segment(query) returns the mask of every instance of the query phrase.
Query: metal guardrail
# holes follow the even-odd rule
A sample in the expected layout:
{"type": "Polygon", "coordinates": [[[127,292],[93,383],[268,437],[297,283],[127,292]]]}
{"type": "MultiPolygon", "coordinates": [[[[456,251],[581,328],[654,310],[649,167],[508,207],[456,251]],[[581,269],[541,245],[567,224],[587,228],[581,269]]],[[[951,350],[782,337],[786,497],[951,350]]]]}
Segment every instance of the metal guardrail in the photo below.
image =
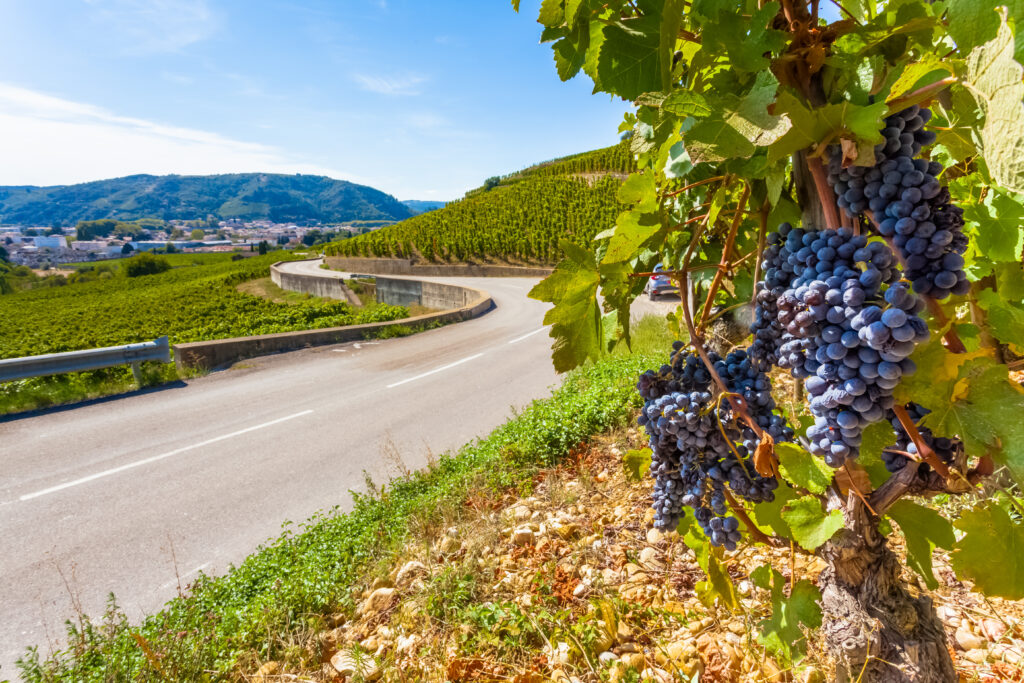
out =
{"type": "Polygon", "coordinates": [[[127,364],[131,365],[135,380],[141,387],[142,381],[140,363],[147,361],[170,362],[170,350],[168,336],[164,336],[153,341],[126,345],[0,360],[0,382],[71,372],[78,372],[127,364]]]}

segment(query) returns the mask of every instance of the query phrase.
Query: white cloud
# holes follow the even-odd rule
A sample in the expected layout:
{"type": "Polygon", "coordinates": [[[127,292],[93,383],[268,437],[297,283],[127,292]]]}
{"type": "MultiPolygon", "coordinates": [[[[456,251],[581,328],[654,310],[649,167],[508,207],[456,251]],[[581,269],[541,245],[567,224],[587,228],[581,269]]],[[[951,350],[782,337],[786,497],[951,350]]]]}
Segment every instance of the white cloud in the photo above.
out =
{"type": "Polygon", "coordinates": [[[421,93],[418,86],[428,81],[425,77],[413,74],[396,77],[389,77],[373,76],[365,74],[354,74],[353,78],[364,90],[387,95],[417,95],[421,93]]]}
{"type": "Polygon", "coordinates": [[[242,172],[306,173],[363,182],[350,174],[304,162],[272,146],[232,139],[207,131],[171,126],[147,120],[121,116],[99,107],[67,100],[0,82],[0,159],[0,185],[41,185],[68,184],[141,173],[160,174],[204,174],[242,172]]]}
{"type": "Polygon", "coordinates": [[[117,34],[118,44],[122,44],[126,51],[137,54],[171,52],[212,37],[220,23],[217,15],[209,6],[206,0],[85,0],[94,10],[96,20],[108,26],[117,34]]]}

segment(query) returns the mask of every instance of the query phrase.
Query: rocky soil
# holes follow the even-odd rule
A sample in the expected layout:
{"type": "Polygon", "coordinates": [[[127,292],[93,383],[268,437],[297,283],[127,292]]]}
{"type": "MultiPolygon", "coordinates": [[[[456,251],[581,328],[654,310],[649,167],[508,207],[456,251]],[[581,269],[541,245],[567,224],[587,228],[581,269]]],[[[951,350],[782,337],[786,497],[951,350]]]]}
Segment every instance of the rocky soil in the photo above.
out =
{"type": "MultiPolygon", "coordinates": [[[[732,612],[700,596],[705,578],[692,553],[673,532],[666,535],[650,528],[649,482],[630,482],[620,462],[624,451],[644,445],[636,429],[606,437],[578,453],[571,462],[538,476],[530,497],[473,495],[458,524],[415,534],[402,557],[383,565],[357,596],[358,608],[324,618],[324,627],[295,644],[287,661],[266,662],[246,678],[253,681],[509,681],[513,683],[624,681],[696,681],[734,683],[753,681],[831,681],[830,663],[819,640],[807,633],[806,656],[795,665],[774,659],[758,641],[759,622],[770,615],[769,593],[755,586],[748,575],[768,563],[789,581],[817,579],[822,562],[780,549],[746,546],[726,555],[725,563],[740,596],[740,609],[732,612]]],[[[1024,604],[980,597],[955,577],[941,551],[934,558],[940,589],[933,594],[949,635],[949,647],[962,681],[1024,681],[1024,604]]],[[[909,583],[919,585],[918,576],[906,569],[909,583]]],[[[902,539],[897,533],[891,541],[902,552],[902,539]]]]}

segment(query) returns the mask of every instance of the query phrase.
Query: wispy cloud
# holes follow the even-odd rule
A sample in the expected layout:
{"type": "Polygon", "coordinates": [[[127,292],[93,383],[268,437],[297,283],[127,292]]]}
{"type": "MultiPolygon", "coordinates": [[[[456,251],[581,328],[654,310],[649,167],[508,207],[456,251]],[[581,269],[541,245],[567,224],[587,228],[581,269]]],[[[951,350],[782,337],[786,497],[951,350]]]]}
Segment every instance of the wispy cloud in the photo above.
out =
{"type": "Polygon", "coordinates": [[[111,27],[118,35],[120,44],[129,52],[138,54],[149,53],[172,52],[209,38],[218,30],[220,18],[210,7],[207,0],[84,0],[94,9],[96,21],[111,27]]]}
{"type": "Polygon", "coordinates": [[[160,74],[162,79],[175,84],[187,86],[194,84],[194,78],[183,74],[164,71],[160,74]]]}
{"type": "Polygon", "coordinates": [[[429,79],[422,76],[414,74],[392,77],[375,76],[366,74],[354,74],[353,79],[365,90],[385,95],[406,96],[418,95],[421,91],[419,87],[429,79]]]}
{"type": "Polygon", "coordinates": [[[0,157],[6,160],[0,167],[0,184],[66,184],[139,173],[166,174],[204,174],[253,171],[317,174],[361,182],[351,174],[305,162],[275,147],[233,139],[209,131],[165,125],[158,122],[123,116],[93,105],[67,100],[16,86],[0,83],[0,157]]]}

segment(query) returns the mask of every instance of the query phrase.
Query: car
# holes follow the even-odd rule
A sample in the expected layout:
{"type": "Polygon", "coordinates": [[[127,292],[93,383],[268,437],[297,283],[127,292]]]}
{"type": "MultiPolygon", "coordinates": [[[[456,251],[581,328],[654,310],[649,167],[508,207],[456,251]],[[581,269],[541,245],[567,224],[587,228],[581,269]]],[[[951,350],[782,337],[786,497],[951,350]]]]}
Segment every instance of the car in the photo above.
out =
{"type": "Polygon", "coordinates": [[[678,294],[678,288],[668,275],[662,273],[666,272],[662,264],[658,263],[653,270],[656,274],[650,277],[644,291],[652,302],[659,296],[670,294],[678,294]]]}

